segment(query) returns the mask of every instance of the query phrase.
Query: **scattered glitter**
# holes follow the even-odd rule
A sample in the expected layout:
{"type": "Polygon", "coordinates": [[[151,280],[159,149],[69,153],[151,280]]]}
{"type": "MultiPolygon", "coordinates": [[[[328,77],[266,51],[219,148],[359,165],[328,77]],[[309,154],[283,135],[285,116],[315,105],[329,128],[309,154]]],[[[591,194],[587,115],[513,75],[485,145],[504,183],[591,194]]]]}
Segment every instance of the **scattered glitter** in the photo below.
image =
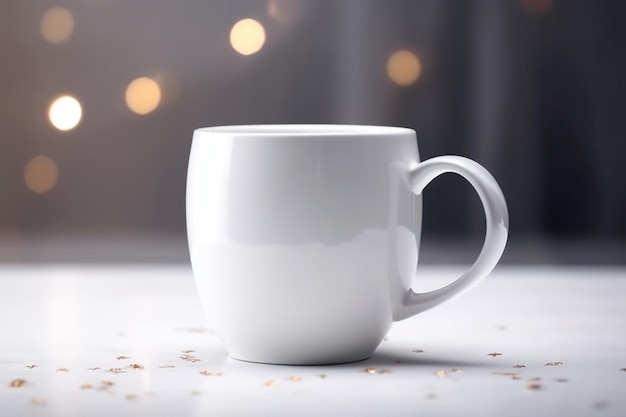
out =
{"type": "Polygon", "coordinates": [[[462,372],[462,369],[455,368],[451,368],[451,369],[436,371],[434,374],[439,377],[443,377],[448,375],[452,373],[455,373],[462,372]]]}
{"type": "Polygon", "coordinates": [[[140,364],[130,364],[129,367],[133,369],[137,369],[142,370],[144,369],[144,366],[140,364]]]}
{"type": "Polygon", "coordinates": [[[69,372],[69,369],[67,368],[59,368],[55,370],[58,372],[69,372]]]}
{"type": "Polygon", "coordinates": [[[494,357],[499,356],[503,355],[501,354],[503,353],[495,352],[491,352],[493,353],[489,353],[486,355],[494,357]]]}
{"type": "Polygon", "coordinates": [[[137,394],[128,394],[124,397],[128,400],[129,400],[133,401],[138,399],[139,398],[137,394]]]}
{"type": "Polygon", "coordinates": [[[275,381],[271,380],[264,382],[264,386],[272,388],[277,387],[278,385],[275,381]]]}
{"type": "Polygon", "coordinates": [[[521,376],[515,375],[510,377],[512,378],[510,379],[515,380],[519,380],[523,378],[519,377],[521,376]]]}
{"type": "Polygon", "coordinates": [[[31,365],[26,365],[26,368],[32,369],[38,366],[33,364],[31,365]]]}
{"type": "Polygon", "coordinates": [[[293,382],[298,382],[302,380],[302,378],[298,376],[294,376],[296,375],[290,377],[287,379],[293,382]]]}
{"type": "Polygon", "coordinates": [[[86,369],[93,371],[102,369],[99,367],[93,367],[92,368],[88,368],[86,369]]]}
{"type": "Polygon", "coordinates": [[[379,374],[387,374],[391,372],[389,369],[382,369],[376,372],[379,374]]]}
{"type": "Polygon", "coordinates": [[[556,382],[563,383],[568,382],[568,379],[566,378],[558,378],[557,377],[556,382]]]}
{"type": "Polygon", "coordinates": [[[111,368],[106,371],[109,372],[116,374],[123,373],[127,372],[120,368],[111,368]]]}
{"type": "Polygon", "coordinates": [[[27,383],[27,381],[23,379],[16,379],[12,381],[11,382],[9,385],[10,387],[15,388],[19,388],[24,387],[27,383]]]}
{"type": "Polygon", "coordinates": [[[201,360],[192,355],[188,353],[193,352],[195,352],[192,350],[188,350],[190,351],[183,351],[183,355],[179,356],[179,358],[185,361],[191,362],[194,363],[201,360]]]}
{"type": "Polygon", "coordinates": [[[512,367],[514,368],[525,368],[526,366],[527,365],[523,365],[517,364],[512,367]]]}
{"type": "Polygon", "coordinates": [[[130,359],[131,357],[123,355],[119,356],[117,356],[116,359],[121,360],[130,359]]]}
{"type": "Polygon", "coordinates": [[[533,391],[537,391],[542,389],[542,385],[538,383],[532,383],[526,386],[527,389],[533,391]]]}
{"type": "Polygon", "coordinates": [[[422,353],[425,351],[421,349],[415,349],[411,351],[414,353],[422,353]]]}
{"type": "Polygon", "coordinates": [[[47,403],[45,399],[42,399],[36,398],[31,400],[31,404],[35,406],[43,406],[47,405],[47,403]]]}
{"type": "Polygon", "coordinates": [[[212,374],[213,373],[208,371],[204,370],[206,371],[200,371],[200,374],[207,376],[211,376],[212,374]]]}
{"type": "Polygon", "coordinates": [[[84,390],[88,390],[93,389],[93,385],[89,384],[84,384],[80,386],[80,389],[84,390]]]}
{"type": "Polygon", "coordinates": [[[536,377],[529,379],[529,381],[540,381],[541,379],[541,377],[536,377]]]}
{"type": "Polygon", "coordinates": [[[103,391],[108,391],[114,384],[114,382],[110,381],[101,381],[100,386],[99,388],[98,386],[98,390],[103,391]]]}
{"type": "Polygon", "coordinates": [[[373,374],[377,373],[376,372],[376,369],[372,367],[368,367],[363,370],[364,373],[373,374]]]}
{"type": "Polygon", "coordinates": [[[160,365],[159,368],[173,368],[176,366],[172,365],[160,365]]]}
{"type": "Polygon", "coordinates": [[[182,353],[186,354],[195,353],[195,350],[183,350],[182,353]]]}
{"type": "Polygon", "coordinates": [[[558,362],[559,361],[555,362],[550,362],[545,364],[545,366],[559,366],[563,365],[563,362],[558,362]]]}

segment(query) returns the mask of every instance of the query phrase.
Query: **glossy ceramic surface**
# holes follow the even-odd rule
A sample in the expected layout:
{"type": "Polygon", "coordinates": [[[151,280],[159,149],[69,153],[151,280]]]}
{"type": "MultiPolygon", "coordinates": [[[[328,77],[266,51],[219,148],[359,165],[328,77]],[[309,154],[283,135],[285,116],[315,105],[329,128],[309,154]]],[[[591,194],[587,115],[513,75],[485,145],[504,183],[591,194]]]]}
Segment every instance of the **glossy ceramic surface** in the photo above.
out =
{"type": "Polygon", "coordinates": [[[198,129],[194,133],[187,180],[187,230],[193,270],[200,297],[211,321],[232,357],[249,361],[286,364],[325,364],[361,360],[371,355],[383,338],[394,320],[400,320],[432,307],[470,288],[487,275],[496,264],[504,248],[507,236],[508,216],[502,193],[492,176],[474,161],[455,156],[437,157],[420,164],[415,131],[403,128],[339,125],[266,125],[262,126],[232,126],[198,129]],[[418,259],[421,218],[421,191],[434,178],[444,172],[455,172],[465,177],[476,189],[485,207],[487,226],[485,245],[476,263],[459,279],[445,288],[425,294],[416,294],[410,289],[418,259]]]}

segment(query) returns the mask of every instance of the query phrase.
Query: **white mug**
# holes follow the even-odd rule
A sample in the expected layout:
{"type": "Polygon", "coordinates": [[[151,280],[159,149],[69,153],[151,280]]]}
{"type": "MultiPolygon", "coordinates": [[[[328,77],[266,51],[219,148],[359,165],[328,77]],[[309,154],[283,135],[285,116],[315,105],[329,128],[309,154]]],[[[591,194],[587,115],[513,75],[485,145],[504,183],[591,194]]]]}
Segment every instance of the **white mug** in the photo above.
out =
{"type": "Polygon", "coordinates": [[[187,178],[187,233],[193,272],[201,301],[213,326],[232,358],[253,362],[307,365],[341,363],[363,360],[371,355],[387,333],[392,322],[407,318],[441,303],[473,287],[494,268],[504,250],[508,233],[508,211],[500,187],[489,173],[474,161],[458,156],[440,156],[420,163],[415,130],[395,127],[343,125],[250,125],[202,128],[194,131],[187,178]],[[483,204],[486,217],[486,236],[482,250],[472,267],[453,283],[431,292],[417,293],[410,290],[417,264],[422,220],[422,190],[436,177],[448,171],[464,177],[476,190],[483,204]]]}

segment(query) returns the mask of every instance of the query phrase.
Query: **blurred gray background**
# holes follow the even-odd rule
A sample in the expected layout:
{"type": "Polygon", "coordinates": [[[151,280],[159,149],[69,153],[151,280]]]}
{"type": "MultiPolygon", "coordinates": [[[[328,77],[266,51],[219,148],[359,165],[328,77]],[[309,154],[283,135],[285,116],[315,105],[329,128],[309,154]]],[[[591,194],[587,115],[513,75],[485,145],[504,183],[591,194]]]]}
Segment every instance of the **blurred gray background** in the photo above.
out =
{"type": "MultiPolygon", "coordinates": [[[[406,126],[416,129],[422,159],[444,154],[459,154],[478,160],[499,180],[510,209],[510,243],[503,261],[510,263],[626,264],[626,2],[618,0],[429,0],[425,1],[323,0],[83,0],[29,1],[11,0],[0,2],[0,262],[39,262],[58,261],[187,262],[184,197],[187,161],[193,128],[214,125],[260,123],[356,123],[406,126]],[[50,114],[52,102],[65,94],[74,97],[81,105],[80,120],[74,108],[59,107],[50,114]]],[[[427,187],[424,200],[423,262],[465,263],[478,253],[485,229],[479,198],[461,178],[448,174],[427,187]]]]}

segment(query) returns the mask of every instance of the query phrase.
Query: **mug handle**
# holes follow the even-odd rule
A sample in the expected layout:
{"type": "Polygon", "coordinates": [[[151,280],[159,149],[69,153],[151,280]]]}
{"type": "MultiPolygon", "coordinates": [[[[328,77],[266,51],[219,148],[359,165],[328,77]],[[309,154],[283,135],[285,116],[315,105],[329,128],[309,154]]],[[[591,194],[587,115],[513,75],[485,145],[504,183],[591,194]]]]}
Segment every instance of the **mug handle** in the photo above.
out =
{"type": "Polygon", "coordinates": [[[406,292],[400,303],[396,304],[393,314],[394,321],[404,319],[431,308],[463,293],[475,286],[491,272],[499,260],[504,250],[508,235],[508,211],[502,191],[493,177],[484,167],[472,160],[458,156],[447,155],[432,158],[418,164],[409,172],[409,183],[413,192],[419,195],[430,182],[441,174],[450,172],[461,175],[473,186],[480,198],[485,212],[486,222],[486,234],[482,250],[474,263],[461,277],[444,287],[433,291],[422,293],[415,293],[411,288],[406,292]]]}

